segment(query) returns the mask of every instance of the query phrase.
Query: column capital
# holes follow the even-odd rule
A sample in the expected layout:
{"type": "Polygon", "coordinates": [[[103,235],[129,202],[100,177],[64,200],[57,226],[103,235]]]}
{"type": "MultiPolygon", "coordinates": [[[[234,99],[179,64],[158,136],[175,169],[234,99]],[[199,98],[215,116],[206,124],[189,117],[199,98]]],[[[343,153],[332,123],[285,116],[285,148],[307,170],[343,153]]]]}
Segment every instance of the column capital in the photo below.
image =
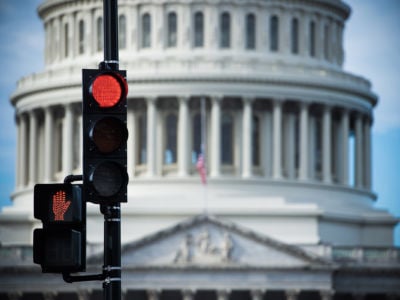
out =
{"type": "Polygon", "coordinates": [[[210,98],[213,103],[215,102],[220,103],[224,97],[222,96],[224,95],[214,94],[216,95],[211,95],[210,98]]]}
{"type": "Polygon", "coordinates": [[[158,300],[160,294],[160,290],[152,289],[151,290],[147,290],[147,292],[148,300],[158,300]]]}
{"type": "Polygon", "coordinates": [[[331,300],[333,298],[334,292],[333,290],[321,290],[320,292],[321,300],[331,300]]]}
{"type": "Polygon", "coordinates": [[[298,290],[287,290],[285,291],[286,297],[286,299],[289,300],[296,300],[297,298],[297,294],[298,296],[299,292],[298,290]]]}
{"type": "Polygon", "coordinates": [[[251,292],[252,300],[262,300],[263,298],[263,296],[265,292],[265,290],[259,289],[253,289],[255,290],[251,290],[251,292]]]}
{"type": "Polygon", "coordinates": [[[194,298],[195,290],[191,289],[184,289],[180,292],[182,293],[183,300],[192,300],[194,298]]]}
{"type": "Polygon", "coordinates": [[[229,297],[229,295],[231,291],[228,289],[219,289],[221,290],[217,290],[217,300],[227,300],[229,297]]]}
{"type": "Polygon", "coordinates": [[[243,103],[250,103],[250,104],[255,101],[256,98],[254,96],[246,95],[247,96],[243,96],[242,99],[243,103]]]}

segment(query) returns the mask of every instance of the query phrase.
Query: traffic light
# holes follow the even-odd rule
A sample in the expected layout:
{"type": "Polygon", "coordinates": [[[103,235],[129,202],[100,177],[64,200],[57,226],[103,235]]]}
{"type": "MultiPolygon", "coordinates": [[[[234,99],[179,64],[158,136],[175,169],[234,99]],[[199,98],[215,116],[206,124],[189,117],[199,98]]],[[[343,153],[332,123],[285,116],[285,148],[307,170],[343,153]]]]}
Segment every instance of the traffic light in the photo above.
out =
{"type": "Polygon", "coordinates": [[[114,70],[83,69],[83,167],[84,201],[108,205],[114,203],[127,202],[127,186],[128,182],[127,167],[127,143],[128,133],[126,124],[127,102],[126,98],[127,94],[126,71],[114,70]]]}
{"type": "Polygon", "coordinates": [[[81,185],[63,184],[37,184],[34,188],[34,217],[41,220],[43,224],[43,229],[34,229],[33,252],[33,262],[41,265],[43,273],[70,273],[84,271],[86,266],[86,208],[81,196],[81,185]]]}

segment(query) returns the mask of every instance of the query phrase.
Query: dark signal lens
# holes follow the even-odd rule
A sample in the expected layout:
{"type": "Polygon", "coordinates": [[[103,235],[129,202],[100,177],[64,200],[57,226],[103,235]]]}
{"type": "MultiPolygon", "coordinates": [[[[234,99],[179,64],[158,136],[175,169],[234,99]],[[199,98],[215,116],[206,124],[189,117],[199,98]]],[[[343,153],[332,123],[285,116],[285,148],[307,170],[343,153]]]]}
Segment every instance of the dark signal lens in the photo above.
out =
{"type": "Polygon", "coordinates": [[[104,74],[97,77],[94,81],[92,85],[92,89],[91,91],[93,96],[95,100],[101,108],[107,108],[115,106],[120,100],[122,96],[123,92],[122,87],[119,81],[113,76],[108,74],[104,74]]]}
{"type": "Polygon", "coordinates": [[[127,140],[127,131],[126,126],[121,120],[111,117],[107,117],[109,118],[104,118],[98,121],[94,126],[91,134],[91,138],[99,151],[105,154],[112,153],[120,147],[123,142],[127,140]]]}
{"type": "Polygon", "coordinates": [[[111,197],[117,194],[121,190],[122,186],[126,184],[126,177],[124,172],[118,164],[111,162],[104,162],[96,166],[91,176],[90,180],[95,190],[99,196],[104,197],[111,197]]]}

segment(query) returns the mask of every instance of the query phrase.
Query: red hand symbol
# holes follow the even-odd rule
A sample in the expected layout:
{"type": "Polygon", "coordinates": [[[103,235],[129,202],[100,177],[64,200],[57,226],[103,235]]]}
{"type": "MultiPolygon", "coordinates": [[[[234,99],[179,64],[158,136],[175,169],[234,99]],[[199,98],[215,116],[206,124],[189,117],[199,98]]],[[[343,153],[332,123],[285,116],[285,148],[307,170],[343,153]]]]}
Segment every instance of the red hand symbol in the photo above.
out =
{"type": "Polygon", "coordinates": [[[57,221],[63,221],[65,212],[67,211],[71,203],[71,201],[66,201],[66,195],[65,191],[57,191],[53,196],[53,206],[54,220],[57,221]]]}

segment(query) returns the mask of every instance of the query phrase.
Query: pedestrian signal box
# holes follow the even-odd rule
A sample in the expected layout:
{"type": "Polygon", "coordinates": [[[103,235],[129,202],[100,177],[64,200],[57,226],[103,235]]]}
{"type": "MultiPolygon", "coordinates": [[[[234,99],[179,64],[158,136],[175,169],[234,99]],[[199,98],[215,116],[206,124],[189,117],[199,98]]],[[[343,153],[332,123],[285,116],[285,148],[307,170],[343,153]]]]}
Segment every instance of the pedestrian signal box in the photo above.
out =
{"type": "Polygon", "coordinates": [[[86,206],[82,199],[82,189],[81,185],[64,184],[36,184],[34,190],[34,217],[42,221],[43,228],[34,230],[34,245],[33,249],[34,263],[40,264],[44,273],[68,273],[84,271],[86,263],[86,206]]]}

